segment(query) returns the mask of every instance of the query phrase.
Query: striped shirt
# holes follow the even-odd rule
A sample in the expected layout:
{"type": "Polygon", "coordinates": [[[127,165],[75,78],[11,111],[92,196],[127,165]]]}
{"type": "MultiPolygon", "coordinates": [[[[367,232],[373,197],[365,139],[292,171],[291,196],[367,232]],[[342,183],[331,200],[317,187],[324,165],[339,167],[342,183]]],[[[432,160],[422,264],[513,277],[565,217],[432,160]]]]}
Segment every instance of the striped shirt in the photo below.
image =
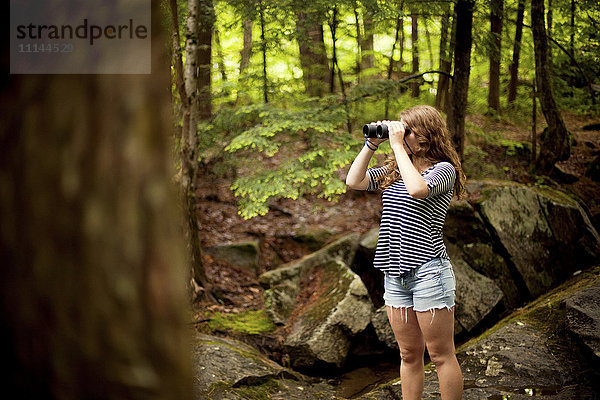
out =
{"type": "MultiPolygon", "coordinates": [[[[417,199],[410,196],[402,179],[397,180],[382,192],[383,209],[377,246],[375,254],[374,266],[388,273],[392,276],[398,276],[415,268],[436,257],[449,259],[444,242],[442,231],[445,218],[452,196],[456,173],[455,168],[448,162],[438,162],[421,174],[429,188],[428,195],[423,199],[417,199]]],[[[381,167],[367,169],[369,181],[367,190],[373,191],[378,190],[379,184],[376,180],[384,174],[385,169],[381,167]]]]}

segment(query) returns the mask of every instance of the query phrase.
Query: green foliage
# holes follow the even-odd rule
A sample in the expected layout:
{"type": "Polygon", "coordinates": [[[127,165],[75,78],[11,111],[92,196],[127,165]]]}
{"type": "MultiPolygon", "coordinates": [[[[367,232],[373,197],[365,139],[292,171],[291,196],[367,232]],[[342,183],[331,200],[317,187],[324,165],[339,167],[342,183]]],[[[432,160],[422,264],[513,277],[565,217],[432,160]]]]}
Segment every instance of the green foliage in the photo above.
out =
{"type": "Polygon", "coordinates": [[[247,218],[267,214],[270,200],[280,198],[296,199],[309,192],[333,201],[337,195],[345,192],[345,185],[337,174],[338,170],[352,161],[356,154],[359,143],[343,130],[346,123],[344,108],[334,104],[330,107],[319,104],[305,105],[290,109],[264,104],[265,105],[244,107],[232,114],[231,120],[237,120],[239,125],[247,127],[234,136],[225,150],[247,160],[242,175],[235,180],[232,186],[233,193],[240,198],[239,212],[242,217],[247,218]],[[268,163],[270,167],[260,167],[256,152],[262,153],[263,162],[268,163]],[[248,116],[255,124],[248,124],[239,114],[248,116]]]}

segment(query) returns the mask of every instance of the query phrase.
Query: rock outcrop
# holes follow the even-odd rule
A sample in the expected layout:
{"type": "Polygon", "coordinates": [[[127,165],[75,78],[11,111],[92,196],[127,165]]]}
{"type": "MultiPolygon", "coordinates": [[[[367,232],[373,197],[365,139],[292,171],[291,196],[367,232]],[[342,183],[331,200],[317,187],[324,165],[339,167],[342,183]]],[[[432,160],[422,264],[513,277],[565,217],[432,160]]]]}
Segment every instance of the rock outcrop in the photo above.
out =
{"type": "MultiPolygon", "coordinates": [[[[600,387],[596,355],[591,349],[598,343],[598,326],[586,322],[597,321],[600,310],[600,266],[575,277],[524,308],[511,314],[479,337],[471,340],[458,349],[457,356],[462,369],[465,387],[463,398],[475,400],[508,398],[523,399],[535,396],[549,400],[568,399],[597,399],[600,387]],[[588,354],[593,354],[593,359],[588,358],[588,354]]],[[[382,400],[400,398],[401,388],[398,380],[394,380],[360,397],[361,400],[382,400]]],[[[434,366],[430,364],[426,367],[424,399],[439,399],[439,386],[434,366]]]]}
{"type": "Polygon", "coordinates": [[[306,377],[292,370],[285,368],[270,360],[252,347],[235,340],[206,335],[197,334],[193,348],[192,358],[194,365],[194,397],[198,400],[208,399],[217,400],[234,400],[268,398],[283,398],[293,400],[321,399],[326,400],[336,398],[334,388],[330,385],[313,378],[306,377]]]}

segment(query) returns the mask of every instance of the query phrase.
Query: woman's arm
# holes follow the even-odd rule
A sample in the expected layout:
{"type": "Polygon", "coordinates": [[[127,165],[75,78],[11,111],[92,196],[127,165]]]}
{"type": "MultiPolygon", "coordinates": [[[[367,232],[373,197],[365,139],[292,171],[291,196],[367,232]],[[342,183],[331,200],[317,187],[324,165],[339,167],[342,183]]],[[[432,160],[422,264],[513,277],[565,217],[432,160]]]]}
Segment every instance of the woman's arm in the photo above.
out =
{"type": "Polygon", "coordinates": [[[409,195],[414,198],[421,199],[425,198],[428,195],[429,189],[424,179],[414,165],[411,160],[404,146],[404,137],[405,131],[403,122],[391,121],[392,122],[387,122],[390,139],[390,144],[395,156],[399,170],[409,195]]]}
{"type": "MultiPolygon", "coordinates": [[[[371,158],[375,151],[371,148],[374,146],[377,147],[387,139],[368,138],[370,145],[365,144],[353,162],[347,174],[346,183],[351,189],[360,190],[365,190],[368,188],[369,180],[367,173],[368,165],[371,158]]],[[[378,120],[376,124],[380,124],[382,122],[378,120]]]]}
{"type": "Polygon", "coordinates": [[[359,190],[366,190],[368,186],[368,182],[369,178],[366,173],[368,166],[370,160],[374,152],[365,145],[355,159],[350,168],[348,172],[346,180],[346,184],[352,189],[359,190]]]}

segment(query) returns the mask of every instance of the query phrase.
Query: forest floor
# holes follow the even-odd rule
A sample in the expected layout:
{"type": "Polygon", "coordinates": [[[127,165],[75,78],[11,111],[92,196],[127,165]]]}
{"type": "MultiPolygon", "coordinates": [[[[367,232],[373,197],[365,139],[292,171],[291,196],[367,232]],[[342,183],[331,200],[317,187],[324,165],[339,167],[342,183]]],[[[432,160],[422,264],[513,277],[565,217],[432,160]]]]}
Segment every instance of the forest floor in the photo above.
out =
{"type": "MultiPolygon", "coordinates": [[[[379,194],[349,190],[334,203],[312,196],[293,201],[284,199],[273,202],[267,215],[245,220],[238,215],[236,200],[230,189],[231,179],[212,177],[199,182],[197,210],[201,225],[200,234],[202,246],[256,239],[260,240],[259,274],[312,252],[309,246],[295,239],[299,232],[318,229],[328,232],[331,240],[341,235],[352,232],[365,232],[378,225],[381,212],[381,202],[379,194]]],[[[531,175],[529,171],[529,153],[514,143],[531,141],[531,128],[526,124],[519,124],[480,115],[467,116],[467,132],[471,128],[481,132],[471,136],[467,133],[467,146],[477,147],[471,161],[464,164],[468,178],[483,179],[487,178],[517,181],[526,184],[543,184],[557,187],[578,196],[593,217],[596,228],[600,219],[600,184],[585,176],[586,168],[593,158],[600,154],[600,130],[583,129],[588,125],[600,123],[598,116],[592,118],[564,112],[563,117],[568,129],[573,133],[575,140],[570,159],[558,164],[563,172],[573,175],[579,179],[571,183],[531,175]],[[495,135],[504,140],[489,140],[495,135]]],[[[202,330],[202,324],[207,321],[206,313],[239,313],[244,311],[264,309],[263,292],[254,273],[216,261],[206,254],[203,259],[207,275],[219,297],[219,304],[195,303],[194,313],[198,328],[202,330]]],[[[340,173],[340,179],[344,179],[347,168],[340,173]]],[[[378,160],[382,161],[385,156],[379,153],[378,160]]],[[[543,126],[538,125],[538,138],[543,126]]]]}

